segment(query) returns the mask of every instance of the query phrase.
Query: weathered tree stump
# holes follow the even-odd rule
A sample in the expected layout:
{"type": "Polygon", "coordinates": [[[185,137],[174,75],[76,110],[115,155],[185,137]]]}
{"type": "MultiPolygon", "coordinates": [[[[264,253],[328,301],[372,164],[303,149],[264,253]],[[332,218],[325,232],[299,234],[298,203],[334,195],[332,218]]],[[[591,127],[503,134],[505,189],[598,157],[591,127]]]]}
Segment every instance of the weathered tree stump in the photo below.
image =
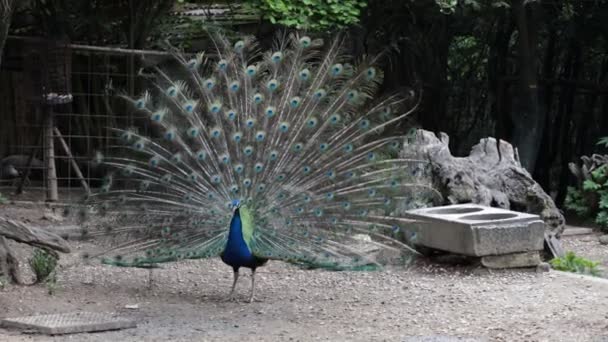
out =
{"type": "Polygon", "coordinates": [[[444,133],[440,133],[438,137],[435,133],[424,130],[417,130],[416,134],[408,143],[403,156],[425,160],[429,162],[431,170],[428,181],[444,196],[445,204],[472,203],[537,214],[544,220],[549,231],[559,237],[565,228],[565,219],[550,196],[536,183],[528,171],[521,166],[516,150],[507,142],[490,138],[481,139],[479,143],[473,147],[468,157],[453,157],[449,149],[449,137],[444,133]]]}
{"type": "Polygon", "coordinates": [[[0,276],[5,276],[14,283],[21,284],[21,280],[19,274],[17,259],[12,251],[6,241],[7,238],[36,247],[42,248],[57,256],[56,251],[69,253],[70,249],[68,244],[64,239],[59,236],[41,228],[31,227],[21,222],[0,217],[0,276]]]}

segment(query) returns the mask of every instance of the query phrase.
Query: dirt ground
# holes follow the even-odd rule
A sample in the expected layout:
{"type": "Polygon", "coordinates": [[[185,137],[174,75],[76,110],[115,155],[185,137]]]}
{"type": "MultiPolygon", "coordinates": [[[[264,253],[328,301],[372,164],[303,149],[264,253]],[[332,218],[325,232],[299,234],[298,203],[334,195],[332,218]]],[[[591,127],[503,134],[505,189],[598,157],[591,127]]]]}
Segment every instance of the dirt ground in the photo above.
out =
{"type": "MultiPolygon", "coordinates": [[[[238,288],[239,302],[226,301],[232,278],[232,270],[218,260],[187,261],[171,264],[156,270],[127,269],[81,264],[75,254],[90,247],[88,243],[74,242],[72,254],[62,256],[55,293],[49,296],[47,285],[9,286],[0,290],[0,318],[39,314],[81,311],[107,312],[138,321],[137,328],[106,332],[57,336],[26,334],[13,330],[0,329],[0,341],[318,341],[567,341],[608,341],[608,280],[567,276],[557,272],[538,273],[534,270],[493,271],[473,266],[436,264],[420,259],[410,267],[391,267],[375,272],[349,272],[307,271],[279,262],[272,262],[259,270],[256,277],[257,301],[245,304],[250,284],[248,272],[243,272],[238,288]]],[[[595,235],[564,238],[564,247],[608,266],[608,246],[600,246],[595,235]]],[[[5,216],[28,221],[33,225],[50,226],[65,224],[42,218],[45,210],[39,205],[0,205],[0,213],[5,216]]],[[[29,252],[26,248],[18,248],[25,263],[29,252]]]]}

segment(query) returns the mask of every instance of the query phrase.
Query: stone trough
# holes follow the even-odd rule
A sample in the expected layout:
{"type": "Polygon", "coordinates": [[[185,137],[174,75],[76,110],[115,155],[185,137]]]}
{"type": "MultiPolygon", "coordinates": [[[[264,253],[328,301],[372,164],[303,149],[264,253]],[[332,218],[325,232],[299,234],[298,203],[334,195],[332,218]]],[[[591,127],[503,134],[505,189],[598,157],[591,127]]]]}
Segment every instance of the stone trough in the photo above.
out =
{"type": "Polygon", "coordinates": [[[416,220],[411,229],[416,233],[415,243],[421,246],[468,256],[479,257],[485,266],[495,268],[536,266],[541,262],[539,252],[543,250],[545,225],[538,215],[524,213],[474,204],[461,204],[412,210],[407,212],[407,217],[416,220]]]}

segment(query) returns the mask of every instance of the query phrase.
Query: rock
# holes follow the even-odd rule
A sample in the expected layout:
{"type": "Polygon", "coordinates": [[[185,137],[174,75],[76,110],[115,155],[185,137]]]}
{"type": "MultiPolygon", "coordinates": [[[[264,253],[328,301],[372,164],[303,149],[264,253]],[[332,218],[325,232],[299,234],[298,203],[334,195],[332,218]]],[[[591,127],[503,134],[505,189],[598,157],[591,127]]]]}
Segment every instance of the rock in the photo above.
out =
{"type": "Polygon", "coordinates": [[[598,240],[599,240],[600,244],[604,245],[608,245],[608,235],[604,235],[600,236],[598,240]]]}
{"type": "Polygon", "coordinates": [[[509,268],[532,267],[538,266],[541,262],[540,256],[539,252],[535,251],[533,252],[528,252],[508,254],[503,255],[485,256],[481,258],[481,262],[483,266],[490,268],[509,268]]]}
{"type": "Polygon", "coordinates": [[[548,272],[551,270],[551,267],[549,263],[541,262],[541,263],[537,265],[536,270],[537,273],[541,273],[548,272]]]}
{"type": "Polygon", "coordinates": [[[473,146],[469,155],[465,158],[452,156],[449,147],[449,137],[444,133],[440,133],[439,137],[432,132],[419,129],[416,133],[414,140],[408,143],[402,154],[403,158],[414,158],[428,161],[430,165],[430,171],[426,181],[443,196],[443,204],[474,203],[483,205],[517,210],[539,215],[546,225],[546,229],[554,233],[559,237],[565,228],[565,219],[552,199],[520,164],[516,149],[507,142],[490,138],[481,139],[477,145],[473,146]]]}

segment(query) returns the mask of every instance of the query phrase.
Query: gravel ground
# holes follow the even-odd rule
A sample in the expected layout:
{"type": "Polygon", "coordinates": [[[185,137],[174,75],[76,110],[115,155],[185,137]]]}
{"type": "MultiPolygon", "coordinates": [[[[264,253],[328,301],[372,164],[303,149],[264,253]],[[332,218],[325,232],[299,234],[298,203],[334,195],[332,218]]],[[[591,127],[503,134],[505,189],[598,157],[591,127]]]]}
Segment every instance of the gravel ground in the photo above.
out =
{"type": "MultiPolygon", "coordinates": [[[[0,341],[190,341],[239,341],[243,340],[278,341],[406,341],[413,336],[438,336],[431,341],[446,341],[441,336],[468,338],[477,341],[608,341],[608,281],[566,276],[557,272],[539,273],[529,270],[492,271],[474,266],[433,265],[422,259],[409,268],[392,267],[376,272],[335,272],[302,270],[280,262],[271,262],[256,274],[257,302],[246,304],[250,278],[245,271],[238,286],[239,302],[225,301],[231,282],[231,269],[217,260],[185,261],[168,265],[151,273],[147,270],[85,265],[78,262],[68,268],[76,259],[75,253],[62,258],[55,294],[49,296],[47,286],[10,286],[0,291],[0,318],[38,314],[80,311],[109,312],[138,321],[138,328],[117,331],[52,337],[48,336],[23,334],[17,331],[0,329],[0,341]],[[137,309],[126,309],[127,305],[137,305],[137,309]]],[[[605,263],[608,248],[584,238],[567,238],[564,246],[588,257],[600,256],[605,263]]],[[[40,219],[42,211],[35,207],[1,206],[2,215],[28,220],[37,225],[53,225],[50,221],[40,219]]],[[[74,252],[90,248],[87,243],[74,243],[74,252]]]]}

